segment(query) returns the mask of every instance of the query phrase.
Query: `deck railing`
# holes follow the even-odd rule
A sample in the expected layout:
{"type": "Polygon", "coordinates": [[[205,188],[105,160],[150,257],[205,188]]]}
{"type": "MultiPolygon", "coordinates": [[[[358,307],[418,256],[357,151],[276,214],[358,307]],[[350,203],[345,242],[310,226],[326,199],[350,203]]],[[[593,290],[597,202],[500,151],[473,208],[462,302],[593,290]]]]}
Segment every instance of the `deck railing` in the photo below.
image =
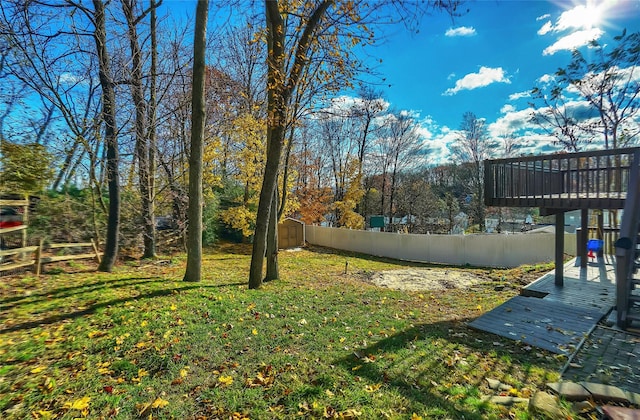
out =
{"type": "Polygon", "coordinates": [[[631,309],[630,297],[632,289],[632,282],[635,269],[637,254],[638,236],[640,228],[640,150],[635,151],[635,158],[630,175],[629,196],[625,205],[622,223],[620,229],[620,238],[616,243],[616,293],[617,325],[622,328],[626,328],[632,318],[629,313],[631,309]]]}
{"type": "Polygon", "coordinates": [[[567,209],[578,208],[622,208],[626,197],[630,173],[630,168],[634,153],[640,148],[628,148],[574,153],[564,153],[542,156],[534,156],[491,160],[485,161],[485,203],[491,206],[510,206],[563,208],[567,209]]]}

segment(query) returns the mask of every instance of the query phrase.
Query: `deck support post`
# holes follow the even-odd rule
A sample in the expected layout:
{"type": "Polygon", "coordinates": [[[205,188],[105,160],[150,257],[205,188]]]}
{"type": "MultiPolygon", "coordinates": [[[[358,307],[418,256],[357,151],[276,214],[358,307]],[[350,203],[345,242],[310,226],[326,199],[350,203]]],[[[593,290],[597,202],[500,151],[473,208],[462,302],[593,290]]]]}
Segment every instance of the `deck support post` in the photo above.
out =
{"type": "MultiPolygon", "coordinates": [[[[604,213],[602,210],[598,212],[597,219],[597,239],[605,241],[604,240],[604,213]]],[[[603,241],[603,245],[601,249],[597,252],[597,257],[601,259],[604,255],[604,251],[605,247],[603,241]]]]}
{"type": "Polygon", "coordinates": [[[578,245],[578,254],[580,257],[580,264],[581,268],[587,268],[588,262],[587,250],[588,232],[588,215],[589,209],[581,209],[581,232],[580,239],[578,245]]]}
{"type": "Polygon", "coordinates": [[[559,211],[555,216],[555,285],[559,287],[563,287],[563,277],[564,255],[564,223],[565,225],[564,211],[559,211]]]}

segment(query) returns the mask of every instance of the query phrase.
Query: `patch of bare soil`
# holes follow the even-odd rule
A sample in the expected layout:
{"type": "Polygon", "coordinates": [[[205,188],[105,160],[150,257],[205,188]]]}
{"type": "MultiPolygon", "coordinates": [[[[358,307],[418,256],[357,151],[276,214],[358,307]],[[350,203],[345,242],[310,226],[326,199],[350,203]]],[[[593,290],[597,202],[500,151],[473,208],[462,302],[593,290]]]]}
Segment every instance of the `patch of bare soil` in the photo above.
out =
{"type": "Polygon", "coordinates": [[[386,287],[391,289],[412,291],[435,290],[442,290],[458,288],[465,288],[483,281],[483,278],[469,272],[463,271],[433,268],[410,268],[406,269],[394,270],[376,272],[370,277],[369,281],[378,286],[386,287]]]}

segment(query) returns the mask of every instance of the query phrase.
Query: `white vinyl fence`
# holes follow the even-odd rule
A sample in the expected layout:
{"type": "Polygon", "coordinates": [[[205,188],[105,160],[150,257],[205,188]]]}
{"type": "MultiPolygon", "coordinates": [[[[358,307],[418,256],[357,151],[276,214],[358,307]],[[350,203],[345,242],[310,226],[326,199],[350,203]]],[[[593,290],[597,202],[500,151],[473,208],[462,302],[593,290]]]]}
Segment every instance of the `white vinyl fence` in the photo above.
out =
{"type": "MultiPolygon", "coordinates": [[[[401,260],[421,262],[492,267],[514,267],[524,264],[533,264],[554,261],[555,233],[482,234],[458,235],[424,235],[391,233],[334,228],[306,225],[305,230],[306,241],[311,244],[372,255],[392,258],[401,260]]],[[[565,234],[565,253],[576,256],[576,243],[575,234],[565,234]]]]}

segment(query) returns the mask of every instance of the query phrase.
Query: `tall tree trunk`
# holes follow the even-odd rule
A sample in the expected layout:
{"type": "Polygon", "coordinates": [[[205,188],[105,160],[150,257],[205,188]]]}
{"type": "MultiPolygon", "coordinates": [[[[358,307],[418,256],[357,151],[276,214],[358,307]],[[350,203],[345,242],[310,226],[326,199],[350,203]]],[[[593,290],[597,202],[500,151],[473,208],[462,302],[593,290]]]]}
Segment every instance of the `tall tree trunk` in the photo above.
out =
{"type": "Polygon", "coordinates": [[[267,156],[265,166],[265,171],[258,205],[248,285],[249,289],[258,289],[262,284],[262,276],[266,246],[270,212],[273,199],[285,130],[286,102],[284,96],[284,48],[285,44],[284,39],[285,30],[284,21],[280,13],[277,2],[272,2],[265,0],[265,12],[266,16],[268,52],[267,59],[268,70],[267,79],[267,156]]]}
{"type": "Polygon", "coordinates": [[[134,16],[136,0],[122,0],[122,7],[127,23],[132,65],[131,74],[131,92],[135,110],[135,117],[136,155],[138,162],[138,178],[141,200],[141,212],[143,223],[143,237],[144,247],[143,258],[155,258],[155,233],[154,218],[150,208],[152,199],[150,190],[149,169],[149,146],[147,136],[148,131],[146,102],[144,96],[142,66],[142,54],[138,38],[136,23],[138,19],[134,16]]]}
{"type": "Polygon", "coordinates": [[[149,194],[150,198],[148,212],[150,218],[153,232],[153,253],[156,253],[155,211],[156,187],[155,180],[157,164],[156,159],[157,138],[156,134],[157,116],[157,62],[158,58],[157,35],[157,20],[156,11],[157,5],[155,0],[150,0],[150,6],[151,10],[150,21],[151,53],[150,84],[150,92],[148,110],[149,115],[148,148],[148,164],[149,194]]]}
{"type": "Polygon", "coordinates": [[[258,288],[262,285],[262,275],[270,215],[284,141],[287,109],[291,97],[297,86],[304,68],[307,64],[307,55],[317,27],[333,0],[325,0],[318,4],[307,23],[295,48],[294,59],[289,76],[285,75],[285,35],[286,31],[284,19],[280,13],[278,1],[270,0],[265,0],[265,13],[267,28],[267,64],[268,68],[267,77],[267,155],[263,180],[258,206],[248,286],[251,290],[258,288]]]}
{"type": "Polygon", "coordinates": [[[94,35],[99,63],[99,78],[102,91],[102,116],[105,126],[106,162],[106,175],[108,184],[109,200],[109,209],[106,240],[103,258],[99,267],[100,271],[111,272],[117,258],[120,217],[120,188],[118,168],[119,164],[119,158],[118,141],[116,133],[115,100],[115,90],[110,67],[110,60],[106,43],[106,27],[105,4],[100,0],[93,0],[95,29],[94,35]]]}
{"type": "Polygon", "coordinates": [[[278,279],[279,275],[278,248],[278,231],[277,226],[279,217],[278,216],[278,204],[279,200],[277,187],[275,188],[271,205],[269,220],[269,224],[267,236],[266,260],[266,272],[265,281],[269,281],[278,279]]]}
{"type": "Polygon", "coordinates": [[[205,101],[205,85],[206,65],[205,61],[206,45],[206,30],[208,10],[208,0],[198,0],[196,11],[196,20],[194,38],[194,60],[192,90],[192,116],[191,141],[189,163],[189,196],[187,254],[187,264],[184,281],[200,282],[201,278],[202,248],[203,182],[203,154],[206,106],[205,101]]]}

